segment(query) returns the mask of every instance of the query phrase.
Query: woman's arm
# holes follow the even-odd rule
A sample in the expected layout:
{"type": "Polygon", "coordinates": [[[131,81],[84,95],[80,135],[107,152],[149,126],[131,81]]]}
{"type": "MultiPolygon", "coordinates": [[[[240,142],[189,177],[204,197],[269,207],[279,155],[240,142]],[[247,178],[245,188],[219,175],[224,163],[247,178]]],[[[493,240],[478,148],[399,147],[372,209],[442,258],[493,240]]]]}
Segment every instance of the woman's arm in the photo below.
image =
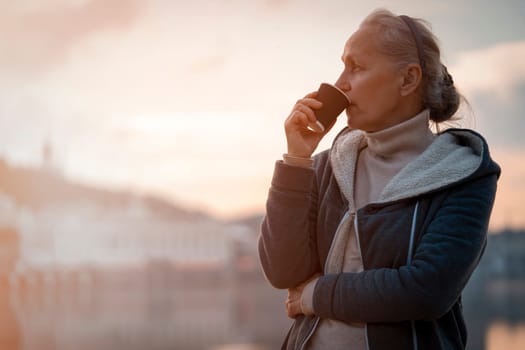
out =
{"type": "MultiPolygon", "coordinates": [[[[281,161],[276,163],[274,174],[266,206],[266,215],[262,225],[259,241],[259,254],[263,269],[269,282],[277,288],[290,288],[299,284],[320,270],[318,259],[315,236],[317,209],[317,201],[314,170],[300,166],[292,166],[281,161]]],[[[317,92],[312,92],[297,101],[285,122],[285,130],[287,142],[287,156],[290,160],[310,158],[321,140],[335,123],[335,121],[322,133],[312,131],[307,127],[316,122],[315,110],[322,107],[322,103],[315,99],[317,92]]]]}
{"type": "Polygon", "coordinates": [[[410,266],[403,266],[397,269],[386,268],[369,270],[359,273],[346,273],[326,275],[320,278],[315,287],[313,302],[315,313],[319,316],[349,322],[392,322],[406,320],[435,319],[447,312],[456,301],[478,263],[486,244],[486,234],[490,215],[495,195],[497,178],[494,174],[460,186],[450,193],[421,237],[410,266]]]}
{"type": "Polygon", "coordinates": [[[307,279],[320,270],[315,238],[317,208],[317,195],[314,170],[310,168],[306,168],[291,166],[279,161],[276,165],[266,205],[266,214],[261,227],[261,232],[258,243],[259,255],[264,272],[268,280],[274,287],[283,289],[294,287],[307,279]]]}

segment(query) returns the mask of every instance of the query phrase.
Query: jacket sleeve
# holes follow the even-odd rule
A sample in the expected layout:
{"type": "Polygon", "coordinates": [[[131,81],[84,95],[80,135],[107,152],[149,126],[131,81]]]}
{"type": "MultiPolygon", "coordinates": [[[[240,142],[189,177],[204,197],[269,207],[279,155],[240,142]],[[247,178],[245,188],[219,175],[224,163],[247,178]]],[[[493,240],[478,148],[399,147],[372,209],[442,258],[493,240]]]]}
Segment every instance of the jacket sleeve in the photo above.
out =
{"type": "Polygon", "coordinates": [[[294,287],[320,270],[315,239],[316,213],[316,198],[314,169],[310,169],[291,166],[278,161],[275,166],[274,173],[266,205],[266,214],[261,227],[261,232],[258,243],[259,256],[263,270],[267,279],[274,287],[282,289],[294,287]]]}
{"type": "Polygon", "coordinates": [[[480,259],[486,244],[486,233],[495,195],[497,176],[491,175],[458,186],[451,190],[421,236],[415,251],[411,265],[395,269],[387,268],[366,270],[360,273],[345,273],[322,276],[316,285],[314,293],[314,310],[317,315],[346,322],[394,322],[408,320],[437,319],[446,313],[457,300],[480,259]]]}

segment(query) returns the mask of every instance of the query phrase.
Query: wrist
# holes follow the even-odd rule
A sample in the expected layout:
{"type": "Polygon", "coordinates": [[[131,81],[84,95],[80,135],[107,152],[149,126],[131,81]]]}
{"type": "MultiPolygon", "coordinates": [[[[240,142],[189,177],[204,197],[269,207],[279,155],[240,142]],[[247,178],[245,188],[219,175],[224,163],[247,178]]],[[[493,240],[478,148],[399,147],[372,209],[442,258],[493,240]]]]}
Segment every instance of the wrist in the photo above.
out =
{"type": "Polygon", "coordinates": [[[287,154],[294,157],[303,158],[311,158],[312,154],[312,153],[307,150],[295,150],[292,148],[289,147],[288,146],[286,155],[287,154]]]}
{"type": "Polygon", "coordinates": [[[301,167],[308,168],[312,168],[314,160],[310,157],[304,157],[293,155],[289,153],[285,153],[284,155],[283,153],[283,159],[284,163],[288,165],[301,167]]]}

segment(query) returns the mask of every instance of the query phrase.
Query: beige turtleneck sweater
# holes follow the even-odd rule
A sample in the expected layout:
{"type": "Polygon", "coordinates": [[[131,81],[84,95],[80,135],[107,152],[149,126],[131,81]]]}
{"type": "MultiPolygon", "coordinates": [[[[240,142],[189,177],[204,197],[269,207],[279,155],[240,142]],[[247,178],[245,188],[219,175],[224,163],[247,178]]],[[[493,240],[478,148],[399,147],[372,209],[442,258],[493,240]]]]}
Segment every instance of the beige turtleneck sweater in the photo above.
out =
{"type": "MultiPolygon", "coordinates": [[[[366,143],[365,147],[361,149],[357,160],[356,175],[354,181],[353,207],[358,209],[378,199],[384,187],[401,169],[418,156],[433,142],[435,136],[429,128],[429,111],[425,110],[407,121],[374,133],[365,133],[366,143]]],[[[308,344],[307,349],[366,349],[366,339],[364,324],[348,324],[336,320],[322,319],[308,344]]],[[[342,260],[331,259],[342,266],[336,267],[336,271],[349,272],[358,272],[363,271],[363,266],[359,246],[353,225],[349,223],[340,226],[346,232],[341,232],[342,236],[333,240],[339,245],[332,248],[333,254],[342,255],[342,260]]],[[[302,299],[303,312],[307,314],[314,314],[313,305],[313,293],[317,280],[313,280],[304,289],[302,299]]]]}
{"type": "Polygon", "coordinates": [[[386,129],[373,133],[366,133],[367,147],[363,148],[359,154],[356,170],[354,199],[356,208],[360,208],[378,199],[381,192],[385,186],[401,169],[418,156],[433,142],[435,136],[429,128],[429,112],[425,110],[409,120],[386,129]]]}

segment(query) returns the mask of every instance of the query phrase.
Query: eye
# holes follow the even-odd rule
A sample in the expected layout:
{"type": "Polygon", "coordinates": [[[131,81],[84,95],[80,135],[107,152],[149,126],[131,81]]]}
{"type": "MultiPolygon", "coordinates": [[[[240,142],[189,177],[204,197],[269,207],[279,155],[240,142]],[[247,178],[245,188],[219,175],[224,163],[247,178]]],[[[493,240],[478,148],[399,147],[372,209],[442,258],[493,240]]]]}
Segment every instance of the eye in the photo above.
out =
{"type": "Polygon", "coordinates": [[[359,64],[354,60],[350,58],[345,59],[347,60],[343,59],[343,63],[345,67],[345,70],[352,73],[356,73],[361,71],[363,70],[363,66],[359,64]]]}

